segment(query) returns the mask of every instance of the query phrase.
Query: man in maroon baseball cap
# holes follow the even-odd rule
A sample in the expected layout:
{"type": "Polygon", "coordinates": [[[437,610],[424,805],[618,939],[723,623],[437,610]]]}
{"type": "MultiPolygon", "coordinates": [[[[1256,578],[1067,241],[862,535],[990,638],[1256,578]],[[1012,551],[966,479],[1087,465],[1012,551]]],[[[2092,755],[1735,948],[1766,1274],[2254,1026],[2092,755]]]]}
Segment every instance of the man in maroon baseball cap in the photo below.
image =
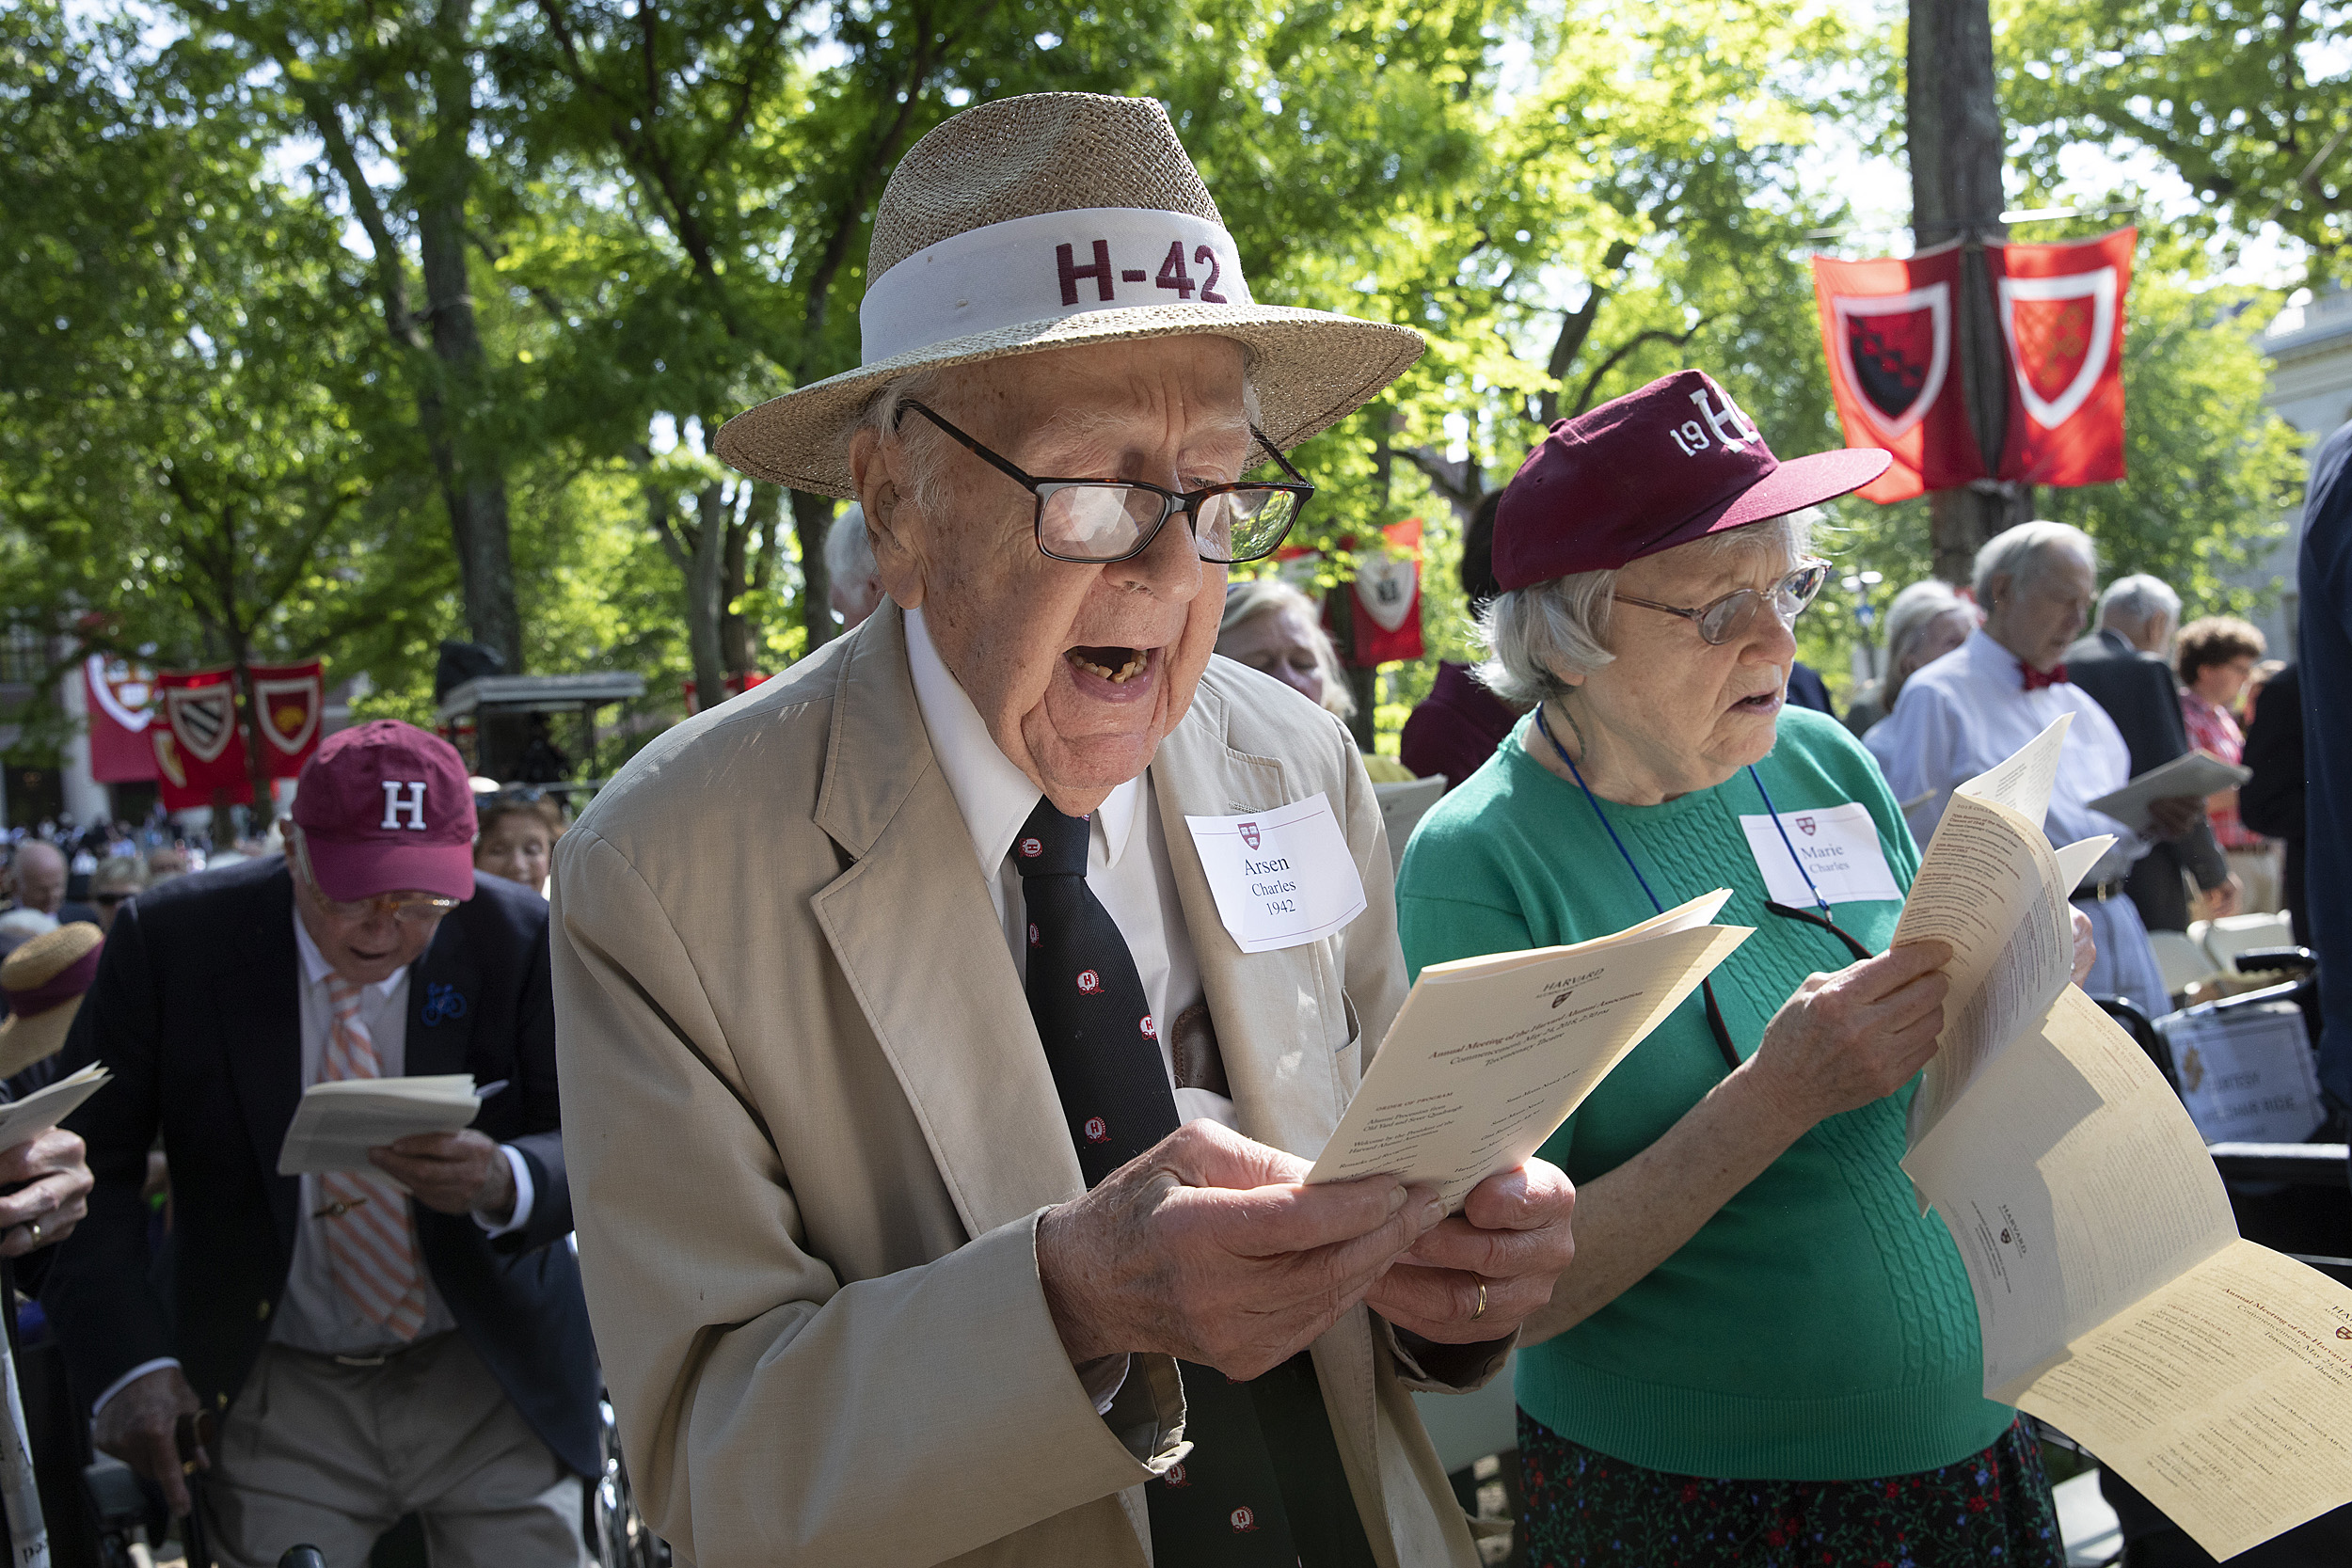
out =
{"type": "Polygon", "coordinates": [[[532,890],[473,873],[475,809],[465,766],[447,741],[388,720],[330,736],[302,770],[285,854],[169,882],[123,907],[60,1056],[61,1071],[103,1059],[116,1081],[72,1117],[98,1174],[89,1230],[50,1285],[69,1361],[92,1402],[96,1443],[156,1482],[177,1513],[200,1505],[221,1564],[273,1563],[289,1541],[313,1542],[335,1562],[362,1560],[387,1526],[386,1498],[422,1514],[437,1548],[469,1560],[572,1567],[581,1562],[580,1476],[598,1468],[594,1352],[575,1260],[562,1241],[573,1225],[559,1121],[547,905],[532,890]],[[396,1137],[345,1169],[281,1171],[281,1145],[306,1094],[340,1081],[454,1074],[472,1078],[482,1100],[472,1127],[396,1137]],[[175,1203],[176,1296],[168,1305],[153,1293],[139,1182],[159,1132],[170,1162],[175,1203]],[[200,1408],[222,1424],[193,1490],[174,1447],[175,1423],[200,1408]]]}

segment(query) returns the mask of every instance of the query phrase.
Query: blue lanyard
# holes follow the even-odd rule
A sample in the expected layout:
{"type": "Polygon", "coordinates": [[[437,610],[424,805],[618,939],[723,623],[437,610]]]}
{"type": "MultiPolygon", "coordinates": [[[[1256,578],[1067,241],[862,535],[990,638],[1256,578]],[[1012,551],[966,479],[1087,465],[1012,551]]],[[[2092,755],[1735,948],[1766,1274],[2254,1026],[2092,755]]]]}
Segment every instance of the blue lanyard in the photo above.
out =
{"type": "MultiPolygon", "coordinates": [[[[1538,727],[1568,770],[1629,869],[1634,876],[1657,912],[1663,913],[1663,907],[1600,806],[1574,762],[1549,727],[1542,706],[1535,711],[1538,727]]],[[[1834,915],[1827,900],[1820,894],[1788,834],[1787,829],[1753,765],[1746,769],[1767,808],[1767,812],[1823,919],[1834,924],[1834,915]]]]}

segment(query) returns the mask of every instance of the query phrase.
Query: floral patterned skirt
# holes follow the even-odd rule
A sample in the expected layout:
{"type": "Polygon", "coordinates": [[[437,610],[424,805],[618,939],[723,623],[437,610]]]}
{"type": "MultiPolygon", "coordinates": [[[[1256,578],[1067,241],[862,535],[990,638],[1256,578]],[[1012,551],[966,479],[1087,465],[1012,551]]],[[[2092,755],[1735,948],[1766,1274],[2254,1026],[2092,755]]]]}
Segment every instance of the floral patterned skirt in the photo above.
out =
{"type": "Polygon", "coordinates": [[[1685,1477],[1627,1464],[1556,1434],[1521,1410],[1518,1418],[1530,1563],[1544,1568],[1633,1565],[1643,1568],[2063,1568],[2065,1553],[2037,1444],[2022,1417],[1981,1453],[1937,1469],[1872,1481],[1786,1481],[1685,1477]]]}

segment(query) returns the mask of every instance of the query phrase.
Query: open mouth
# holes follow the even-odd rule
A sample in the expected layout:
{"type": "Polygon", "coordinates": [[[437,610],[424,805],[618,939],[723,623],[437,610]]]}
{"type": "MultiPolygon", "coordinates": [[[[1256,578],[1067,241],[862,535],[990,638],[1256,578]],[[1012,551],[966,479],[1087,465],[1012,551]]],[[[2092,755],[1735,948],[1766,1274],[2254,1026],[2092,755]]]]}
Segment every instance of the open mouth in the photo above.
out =
{"type": "Polygon", "coordinates": [[[1151,650],[1132,647],[1084,645],[1066,650],[1065,657],[1075,668],[1116,685],[1124,685],[1150,667],[1151,650]]]}

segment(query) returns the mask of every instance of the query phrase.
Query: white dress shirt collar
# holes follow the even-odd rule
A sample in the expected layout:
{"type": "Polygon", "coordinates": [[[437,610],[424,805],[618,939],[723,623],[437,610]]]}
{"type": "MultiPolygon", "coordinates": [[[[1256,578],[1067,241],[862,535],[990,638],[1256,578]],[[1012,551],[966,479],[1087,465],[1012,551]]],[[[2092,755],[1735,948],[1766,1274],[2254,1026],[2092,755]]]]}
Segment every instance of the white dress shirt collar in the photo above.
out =
{"type": "MultiPolygon", "coordinates": [[[[933,751],[962,816],[983,877],[993,881],[1022,825],[1037,806],[1041,789],[1002,752],[966,693],[945,664],[931,641],[919,608],[903,612],[910,668],[920,712],[933,751]]],[[[1127,852],[1137,816],[1143,784],[1141,775],[1117,785],[1093,815],[1108,863],[1116,865],[1127,852]]]]}

